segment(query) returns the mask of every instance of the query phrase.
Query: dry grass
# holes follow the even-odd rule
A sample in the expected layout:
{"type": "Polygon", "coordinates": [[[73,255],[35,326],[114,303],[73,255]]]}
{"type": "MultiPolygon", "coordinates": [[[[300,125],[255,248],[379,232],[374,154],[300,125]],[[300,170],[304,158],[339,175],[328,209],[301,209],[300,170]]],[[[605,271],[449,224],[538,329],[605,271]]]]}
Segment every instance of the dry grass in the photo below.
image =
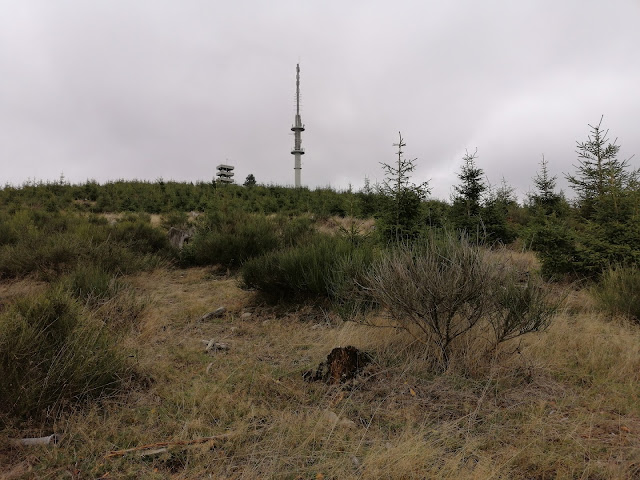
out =
{"type": "MultiPolygon", "coordinates": [[[[126,214],[120,212],[118,213],[104,213],[98,214],[102,217],[106,219],[110,224],[114,224],[126,217],[126,214]]],[[[152,226],[157,227],[161,225],[163,220],[163,216],[159,214],[149,214],[149,221],[152,226]]],[[[189,214],[189,218],[197,218],[197,212],[192,212],[189,214]]]]}
{"type": "Polygon", "coordinates": [[[19,298],[42,293],[46,290],[48,286],[47,282],[34,278],[24,278],[9,282],[4,282],[0,281],[0,309],[2,305],[7,304],[16,299],[19,298]]]}
{"type": "Polygon", "coordinates": [[[486,251],[485,254],[488,258],[495,261],[506,262],[514,266],[521,272],[526,272],[539,271],[541,267],[540,261],[532,250],[516,250],[507,246],[502,246],[486,251]]]}
{"type": "MultiPolygon", "coordinates": [[[[459,375],[454,368],[442,375],[431,374],[423,347],[397,329],[374,326],[385,321],[371,317],[371,327],[339,320],[332,314],[310,306],[287,312],[258,305],[253,293],[238,289],[236,279],[215,277],[206,269],[160,270],[128,279],[148,305],[134,328],[124,336],[122,347],[135,357],[139,370],[151,379],[149,386],[129,389],[116,398],[88,405],[59,419],[53,429],[64,436],[59,447],[14,448],[8,445],[7,437],[46,435],[52,431],[4,431],[0,436],[0,478],[226,478],[230,479],[361,478],[539,479],[548,478],[638,478],[640,472],[640,329],[609,322],[586,306],[581,291],[547,332],[532,335],[519,344],[507,344],[504,351],[519,351],[488,364],[476,377],[459,375]],[[318,365],[333,347],[351,345],[371,352],[376,360],[357,381],[342,387],[302,381],[302,373],[318,365]],[[135,453],[106,459],[109,451],[168,441],[184,441],[227,433],[231,436],[198,444],[169,446],[165,452],[143,457],[135,453]],[[201,340],[210,338],[230,344],[229,352],[205,353],[201,340]],[[200,316],[222,305],[228,310],[223,317],[202,323],[200,316]],[[352,423],[328,420],[327,410],[352,423]]],[[[1,284],[2,291],[28,289],[27,285],[1,284]]]]}
{"type": "Polygon", "coordinates": [[[344,217],[333,216],[323,221],[315,221],[315,227],[320,233],[333,235],[343,231],[351,232],[352,231],[356,232],[361,235],[365,235],[374,231],[375,227],[375,221],[373,218],[365,219],[360,219],[348,216],[344,217]]]}

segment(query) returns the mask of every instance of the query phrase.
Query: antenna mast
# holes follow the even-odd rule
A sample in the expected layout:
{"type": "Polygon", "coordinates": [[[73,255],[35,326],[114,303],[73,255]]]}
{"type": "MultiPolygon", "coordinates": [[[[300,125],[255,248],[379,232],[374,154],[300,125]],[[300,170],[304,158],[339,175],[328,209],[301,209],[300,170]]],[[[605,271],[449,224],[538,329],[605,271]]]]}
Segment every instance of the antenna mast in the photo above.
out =
{"type": "Polygon", "coordinates": [[[294,148],[291,152],[294,156],[295,186],[298,189],[301,185],[301,181],[300,177],[301,171],[301,157],[305,152],[301,145],[301,133],[306,129],[302,123],[300,113],[300,68],[298,63],[296,69],[296,113],[294,123],[291,129],[294,133],[294,148]]]}

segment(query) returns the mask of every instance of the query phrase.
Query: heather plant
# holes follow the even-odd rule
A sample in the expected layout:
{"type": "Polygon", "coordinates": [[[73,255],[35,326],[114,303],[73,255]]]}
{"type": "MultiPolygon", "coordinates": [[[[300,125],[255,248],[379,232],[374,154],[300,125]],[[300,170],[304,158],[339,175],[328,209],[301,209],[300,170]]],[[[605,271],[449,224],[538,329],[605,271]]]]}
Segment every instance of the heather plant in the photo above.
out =
{"type": "Polygon", "coordinates": [[[279,216],[275,219],[278,226],[278,234],[280,238],[280,244],[284,247],[291,247],[308,240],[314,235],[313,220],[307,216],[287,217],[283,216],[279,216]]]}
{"type": "MultiPolygon", "coordinates": [[[[329,297],[336,282],[335,275],[335,270],[340,260],[350,255],[354,255],[355,247],[346,239],[341,237],[317,234],[303,244],[267,253],[262,256],[247,261],[242,267],[242,278],[245,286],[256,289],[274,299],[313,297],[329,297]]],[[[361,249],[357,255],[365,255],[361,249]]]]}
{"type": "Polygon", "coordinates": [[[112,240],[125,246],[136,253],[143,254],[153,254],[160,253],[169,256],[172,251],[167,235],[161,230],[151,225],[149,217],[142,215],[125,217],[122,221],[117,222],[109,232],[112,240]]]}
{"type": "Polygon", "coordinates": [[[182,261],[184,265],[220,265],[226,267],[239,267],[247,260],[277,248],[280,242],[275,222],[268,218],[237,211],[224,212],[212,211],[203,219],[195,236],[191,242],[183,248],[182,261]]]}
{"type": "Polygon", "coordinates": [[[150,224],[148,218],[130,217],[114,225],[110,225],[100,217],[66,213],[49,213],[38,210],[20,210],[8,216],[3,228],[5,241],[0,244],[0,278],[13,278],[35,273],[45,279],[54,279],[75,269],[78,265],[94,264],[111,273],[125,273],[152,268],[172,259],[174,252],[170,247],[165,233],[150,224]]]}
{"type": "Polygon", "coordinates": [[[168,230],[173,227],[180,229],[184,229],[188,227],[189,223],[189,218],[186,212],[174,210],[163,216],[162,227],[168,230]]]}

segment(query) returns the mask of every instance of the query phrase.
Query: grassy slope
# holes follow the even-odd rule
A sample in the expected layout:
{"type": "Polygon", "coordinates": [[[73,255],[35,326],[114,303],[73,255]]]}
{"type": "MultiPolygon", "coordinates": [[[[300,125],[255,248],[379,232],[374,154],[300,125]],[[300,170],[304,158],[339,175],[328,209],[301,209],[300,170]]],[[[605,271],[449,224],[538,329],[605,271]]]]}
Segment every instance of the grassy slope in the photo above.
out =
{"type": "MultiPolygon", "coordinates": [[[[140,324],[126,336],[123,345],[154,381],[145,389],[136,389],[58,419],[53,430],[64,435],[59,447],[10,448],[6,437],[46,434],[52,431],[7,431],[0,433],[0,478],[209,478],[284,478],[638,478],[640,469],[640,331],[600,317],[591,306],[587,292],[576,292],[568,299],[566,309],[547,332],[533,335],[521,344],[519,353],[474,380],[450,373],[435,377],[427,373],[420,346],[395,330],[353,324],[309,307],[285,314],[258,305],[252,293],[238,289],[235,278],[213,278],[206,269],[160,270],[130,278],[139,294],[149,300],[140,324]],[[303,382],[301,373],[315,366],[337,345],[353,345],[374,353],[376,360],[364,376],[348,388],[303,382]],[[219,441],[171,446],[168,451],[148,458],[133,454],[105,459],[108,451],[161,442],[186,440],[225,433],[231,434],[219,441]],[[231,344],[230,352],[206,354],[200,340],[210,338],[231,344]],[[223,304],[227,309],[225,317],[202,323],[199,316],[223,304]],[[354,424],[336,424],[325,417],[327,409],[354,424]],[[248,320],[240,317],[247,310],[253,314],[248,320]]],[[[18,294],[30,288],[25,281],[1,283],[2,292],[18,294]]]]}

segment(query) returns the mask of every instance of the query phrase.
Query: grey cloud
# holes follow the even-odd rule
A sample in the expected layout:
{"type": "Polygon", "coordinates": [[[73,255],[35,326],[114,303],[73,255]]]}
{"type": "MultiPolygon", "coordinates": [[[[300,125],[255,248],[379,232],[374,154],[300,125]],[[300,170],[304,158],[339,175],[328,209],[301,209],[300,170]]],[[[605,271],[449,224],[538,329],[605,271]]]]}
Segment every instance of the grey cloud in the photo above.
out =
{"type": "Polygon", "coordinates": [[[248,2],[81,0],[0,2],[0,182],[20,183],[28,178],[56,179],[63,170],[69,180],[132,178],[210,181],[217,164],[227,159],[236,166],[239,179],[252,172],[261,183],[293,183],[292,135],[295,62],[301,60],[304,134],[303,183],[310,186],[361,187],[364,177],[381,180],[380,162],[391,162],[398,129],[407,140],[406,155],[418,158],[416,182],[432,178],[433,195],[447,199],[465,149],[478,149],[479,163],[494,185],[503,177],[523,195],[528,189],[543,152],[555,174],[571,171],[576,140],[587,137],[587,123],[597,122],[601,114],[627,156],[640,151],[635,121],[640,107],[640,63],[637,59],[639,4],[632,0],[604,4],[591,0],[505,2],[501,1],[401,2],[364,1],[344,2],[248,2]]]}

